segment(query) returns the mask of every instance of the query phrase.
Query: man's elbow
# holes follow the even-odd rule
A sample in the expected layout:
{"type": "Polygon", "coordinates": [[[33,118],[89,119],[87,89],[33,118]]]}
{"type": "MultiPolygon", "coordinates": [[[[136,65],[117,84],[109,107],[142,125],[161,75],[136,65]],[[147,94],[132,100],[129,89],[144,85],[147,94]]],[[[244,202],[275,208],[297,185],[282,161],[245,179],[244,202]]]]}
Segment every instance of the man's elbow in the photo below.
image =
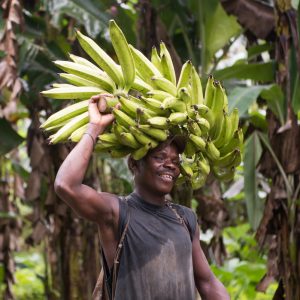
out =
{"type": "Polygon", "coordinates": [[[55,182],[54,183],[54,188],[55,192],[58,196],[64,200],[65,199],[72,194],[70,186],[65,182],[56,178],[55,182]]]}

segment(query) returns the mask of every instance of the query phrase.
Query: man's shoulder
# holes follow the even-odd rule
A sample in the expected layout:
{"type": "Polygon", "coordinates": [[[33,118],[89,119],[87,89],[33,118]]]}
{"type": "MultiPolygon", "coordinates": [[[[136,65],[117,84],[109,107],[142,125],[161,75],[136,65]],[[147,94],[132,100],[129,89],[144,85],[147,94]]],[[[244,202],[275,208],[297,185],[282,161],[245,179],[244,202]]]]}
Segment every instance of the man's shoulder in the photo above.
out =
{"type": "Polygon", "coordinates": [[[196,215],[194,211],[190,208],[186,206],[175,203],[171,204],[173,205],[173,207],[179,211],[182,211],[184,214],[189,215],[194,215],[194,216],[196,215]]]}

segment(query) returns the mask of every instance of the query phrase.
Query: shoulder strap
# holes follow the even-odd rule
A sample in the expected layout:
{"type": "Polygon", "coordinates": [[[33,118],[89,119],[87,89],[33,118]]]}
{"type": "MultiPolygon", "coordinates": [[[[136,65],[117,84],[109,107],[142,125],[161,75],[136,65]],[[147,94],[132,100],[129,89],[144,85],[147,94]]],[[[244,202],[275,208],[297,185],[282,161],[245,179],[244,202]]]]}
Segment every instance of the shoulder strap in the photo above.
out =
{"type": "Polygon", "coordinates": [[[130,210],[127,202],[128,200],[129,199],[125,198],[126,204],[127,204],[128,212],[127,220],[117,248],[116,253],[114,260],[113,269],[112,290],[112,299],[114,299],[115,294],[115,290],[116,286],[117,276],[119,265],[119,260],[121,253],[123,245],[124,240],[128,229],[130,218],[130,210]]]}
{"type": "Polygon", "coordinates": [[[191,229],[187,220],[180,215],[177,210],[172,204],[170,201],[167,201],[166,204],[174,213],[179,221],[185,228],[189,234],[191,241],[193,240],[191,229]]]}
{"type": "MultiPolygon", "coordinates": [[[[112,295],[111,299],[114,299],[116,283],[118,268],[119,260],[124,241],[128,227],[130,219],[130,213],[128,208],[128,212],[127,218],[124,229],[121,236],[116,252],[114,260],[113,269],[112,289],[111,293],[112,295]]],[[[92,300],[110,300],[109,294],[105,280],[104,268],[102,266],[92,295],[92,300]]],[[[124,197],[125,202],[127,206],[129,208],[126,197],[124,197]]],[[[100,246],[100,251],[102,251],[101,247],[100,246]]]]}

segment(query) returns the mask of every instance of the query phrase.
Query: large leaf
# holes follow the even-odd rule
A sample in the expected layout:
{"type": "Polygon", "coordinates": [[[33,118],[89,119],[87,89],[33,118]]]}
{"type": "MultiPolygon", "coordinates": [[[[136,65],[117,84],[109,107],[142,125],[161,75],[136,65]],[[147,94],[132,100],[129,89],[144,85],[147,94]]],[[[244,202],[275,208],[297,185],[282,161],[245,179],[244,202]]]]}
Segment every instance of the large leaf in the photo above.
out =
{"type": "Polygon", "coordinates": [[[241,116],[247,112],[249,108],[259,95],[266,87],[265,85],[260,85],[262,86],[239,87],[234,88],[234,89],[229,92],[228,97],[229,111],[233,111],[233,108],[237,107],[239,111],[239,115],[241,116]]]}
{"type": "Polygon", "coordinates": [[[258,182],[256,166],[261,156],[262,152],[262,148],[259,137],[255,130],[250,137],[246,140],[244,150],[244,188],[247,211],[249,222],[254,230],[256,230],[258,226],[262,216],[263,212],[263,207],[264,203],[258,194],[258,182]]]}
{"type": "Polygon", "coordinates": [[[269,62],[267,63],[263,63],[241,64],[236,64],[230,67],[225,68],[214,72],[214,77],[219,80],[232,79],[230,78],[239,79],[249,79],[257,81],[266,82],[274,81],[275,77],[275,62],[269,62]]]}
{"type": "Polygon", "coordinates": [[[280,121],[282,126],[285,122],[285,116],[286,112],[285,109],[284,96],[281,88],[276,84],[274,84],[268,89],[263,90],[260,96],[265,99],[268,103],[268,107],[270,108],[280,121]]]}
{"type": "Polygon", "coordinates": [[[3,155],[9,152],[15,148],[21,143],[22,143],[24,139],[12,128],[10,124],[6,119],[2,118],[0,118],[0,155],[3,155]]]}
{"type": "Polygon", "coordinates": [[[84,25],[87,32],[90,36],[94,37],[102,31],[107,28],[108,20],[108,16],[105,12],[106,8],[101,3],[101,1],[91,0],[78,0],[68,1],[56,0],[46,1],[48,11],[50,16],[52,17],[51,22],[55,27],[60,27],[61,18],[65,14],[77,20],[80,24],[84,25]]]}
{"type": "Polygon", "coordinates": [[[215,53],[226,45],[232,37],[234,37],[241,33],[242,30],[240,26],[237,22],[235,17],[227,15],[219,1],[215,0],[204,0],[204,7],[204,36],[202,39],[203,46],[202,51],[205,51],[205,59],[202,63],[206,71],[208,65],[215,53]]]}

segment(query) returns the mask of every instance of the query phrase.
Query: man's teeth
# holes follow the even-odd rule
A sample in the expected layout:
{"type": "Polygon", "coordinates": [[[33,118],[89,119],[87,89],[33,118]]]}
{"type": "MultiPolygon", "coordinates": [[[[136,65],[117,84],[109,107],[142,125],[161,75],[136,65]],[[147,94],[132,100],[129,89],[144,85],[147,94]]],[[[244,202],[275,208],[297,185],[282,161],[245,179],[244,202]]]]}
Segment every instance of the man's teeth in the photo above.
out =
{"type": "Polygon", "coordinates": [[[160,175],[160,176],[165,179],[170,179],[171,180],[174,178],[170,175],[166,174],[164,174],[160,175]]]}

